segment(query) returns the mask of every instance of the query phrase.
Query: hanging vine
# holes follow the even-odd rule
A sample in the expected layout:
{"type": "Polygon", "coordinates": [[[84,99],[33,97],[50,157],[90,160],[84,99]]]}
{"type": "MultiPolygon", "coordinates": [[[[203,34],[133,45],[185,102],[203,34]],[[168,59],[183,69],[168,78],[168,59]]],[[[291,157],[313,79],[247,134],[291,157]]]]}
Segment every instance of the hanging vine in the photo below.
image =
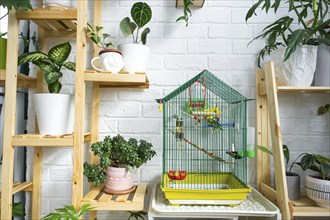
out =
{"type": "Polygon", "coordinates": [[[183,6],[183,15],[179,17],[176,21],[177,22],[183,20],[186,22],[186,27],[187,27],[189,23],[189,19],[192,15],[192,13],[190,9],[190,6],[192,6],[194,2],[194,0],[183,0],[184,5],[183,6]]]}

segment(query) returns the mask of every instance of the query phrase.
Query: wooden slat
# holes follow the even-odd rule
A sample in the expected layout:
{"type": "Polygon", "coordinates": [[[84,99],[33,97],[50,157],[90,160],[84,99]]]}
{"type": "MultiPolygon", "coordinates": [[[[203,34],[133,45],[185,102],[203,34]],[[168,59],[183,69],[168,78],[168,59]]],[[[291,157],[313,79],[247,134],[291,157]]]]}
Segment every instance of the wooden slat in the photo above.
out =
{"type": "Polygon", "coordinates": [[[44,30],[47,31],[52,31],[54,30],[52,26],[50,26],[48,22],[45,20],[34,20],[33,22],[38,26],[44,30]]]}
{"type": "MultiPolygon", "coordinates": [[[[268,112],[267,97],[260,95],[256,90],[256,125],[257,123],[256,131],[256,144],[264,147],[269,148],[269,127],[268,112]]],[[[257,185],[260,190],[260,184],[263,183],[270,185],[270,156],[266,154],[259,150],[257,150],[257,185]]],[[[265,81],[263,70],[257,68],[256,75],[256,85],[257,85],[265,81]]]]}
{"type": "Polygon", "coordinates": [[[76,32],[73,30],[76,30],[76,24],[70,20],[62,20],[63,23],[70,29],[74,32],[76,32]]]}
{"type": "Polygon", "coordinates": [[[301,198],[297,200],[293,200],[289,201],[293,204],[293,206],[299,207],[308,206],[306,207],[310,206],[308,207],[312,206],[316,206],[315,202],[308,197],[306,196],[301,196],[301,198]]]}
{"type": "Polygon", "coordinates": [[[112,194],[103,193],[99,199],[97,200],[100,202],[113,202],[115,201],[111,201],[111,200],[113,196],[112,194]]]}
{"type": "Polygon", "coordinates": [[[122,211],[142,211],[144,207],[144,203],[142,202],[115,202],[111,203],[107,202],[95,202],[91,201],[93,202],[82,202],[84,203],[88,203],[92,205],[93,209],[93,211],[105,210],[122,211]]]}
{"type": "Polygon", "coordinates": [[[32,186],[32,182],[24,182],[20,184],[13,187],[13,192],[11,193],[16,194],[18,192],[23,191],[27,188],[31,186],[32,186]]]}
{"type": "Polygon", "coordinates": [[[276,89],[275,71],[273,62],[269,62],[271,63],[266,63],[264,68],[267,94],[267,98],[269,114],[269,119],[272,143],[273,158],[274,160],[275,174],[276,178],[275,178],[277,189],[277,205],[281,211],[282,215],[284,219],[290,219],[290,214],[288,200],[287,183],[285,173],[285,164],[283,152],[282,141],[282,133],[280,123],[277,94],[276,89]]]}
{"type": "Polygon", "coordinates": [[[294,207],[293,205],[292,210],[294,218],[295,217],[311,216],[315,218],[316,217],[325,217],[330,216],[330,212],[329,209],[320,207],[294,207]]]}
{"type": "Polygon", "coordinates": [[[94,201],[96,196],[99,194],[102,189],[103,189],[104,185],[103,184],[96,187],[93,187],[86,195],[82,200],[83,202],[87,202],[94,201]]]}
{"type": "MultiPolygon", "coordinates": [[[[25,74],[18,73],[17,76],[17,87],[30,88],[35,88],[36,84],[36,78],[24,75],[25,74]]],[[[6,70],[0,70],[0,86],[4,86],[5,85],[6,75],[6,70]]]]}
{"type": "Polygon", "coordinates": [[[277,204],[276,200],[277,198],[277,192],[271,187],[263,183],[261,183],[260,186],[260,192],[268,199],[275,204],[277,204]]]}
{"type": "Polygon", "coordinates": [[[115,202],[127,202],[128,198],[130,194],[128,192],[127,194],[119,195],[118,196],[115,200],[115,202]]]}
{"type": "Polygon", "coordinates": [[[146,82],[146,75],[144,74],[113,74],[99,73],[95,72],[85,71],[85,81],[97,82],[101,82],[103,83],[107,82],[112,83],[116,83],[120,85],[123,84],[142,84],[146,82]]]}
{"type": "MultiPolygon", "coordinates": [[[[205,0],[194,0],[192,7],[203,7],[205,0]]],[[[176,0],[176,7],[182,7],[184,6],[183,1],[185,0],[176,0]]]]}
{"type": "Polygon", "coordinates": [[[32,21],[39,20],[76,20],[77,18],[77,9],[53,10],[36,8],[32,11],[27,11],[21,10],[16,14],[16,18],[19,20],[34,20],[32,21]]]}
{"type": "Polygon", "coordinates": [[[308,87],[292,87],[282,86],[278,86],[278,93],[330,93],[330,87],[318,87],[314,86],[308,87]]]}
{"type": "Polygon", "coordinates": [[[45,38],[49,38],[58,37],[71,39],[76,37],[76,32],[74,31],[56,31],[52,30],[50,31],[46,31],[45,34],[45,38]]]}
{"type": "Polygon", "coordinates": [[[48,20],[48,23],[54,27],[56,31],[62,31],[67,29],[62,25],[62,24],[57,21],[59,20],[48,20]]]}
{"type": "Polygon", "coordinates": [[[137,188],[135,192],[134,196],[132,200],[134,202],[139,202],[144,200],[145,194],[147,189],[147,185],[149,184],[146,183],[140,183],[137,188]]]}

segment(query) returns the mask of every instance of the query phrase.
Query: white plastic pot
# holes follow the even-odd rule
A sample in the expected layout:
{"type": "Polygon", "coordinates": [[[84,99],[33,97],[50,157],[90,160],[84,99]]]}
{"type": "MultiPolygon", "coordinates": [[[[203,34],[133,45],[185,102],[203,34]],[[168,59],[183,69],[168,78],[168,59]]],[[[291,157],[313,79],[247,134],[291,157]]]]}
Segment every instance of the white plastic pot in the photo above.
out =
{"type": "Polygon", "coordinates": [[[311,199],[319,206],[326,208],[330,208],[330,181],[321,179],[317,174],[310,174],[306,175],[305,183],[306,191],[307,196],[311,199]]]}
{"type": "Polygon", "coordinates": [[[77,1],[65,0],[43,0],[43,6],[46,7],[59,7],[61,6],[65,8],[77,8],[77,1]]]}
{"type": "Polygon", "coordinates": [[[317,59],[317,64],[314,79],[313,85],[318,86],[330,86],[330,46],[322,45],[321,44],[318,48],[317,59]]]}
{"type": "Polygon", "coordinates": [[[284,55],[286,47],[276,50],[269,55],[265,57],[264,61],[269,61],[273,60],[274,62],[275,74],[279,85],[284,86],[310,86],[312,83],[314,77],[314,73],[316,68],[317,48],[316,46],[307,45],[303,45],[296,48],[296,52],[292,54],[287,61],[283,62],[284,55]]]}
{"type": "Polygon", "coordinates": [[[133,74],[137,72],[146,72],[146,68],[148,63],[150,51],[149,47],[144,45],[132,43],[125,43],[127,44],[122,44],[118,45],[118,48],[122,53],[124,61],[124,66],[122,70],[125,71],[130,72],[128,73],[133,74]]]}
{"type": "Polygon", "coordinates": [[[60,135],[69,134],[73,133],[74,123],[74,95],[63,94],[45,93],[41,93],[39,94],[34,94],[34,98],[36,115],[40,134],[45,135],[60,135]]]}

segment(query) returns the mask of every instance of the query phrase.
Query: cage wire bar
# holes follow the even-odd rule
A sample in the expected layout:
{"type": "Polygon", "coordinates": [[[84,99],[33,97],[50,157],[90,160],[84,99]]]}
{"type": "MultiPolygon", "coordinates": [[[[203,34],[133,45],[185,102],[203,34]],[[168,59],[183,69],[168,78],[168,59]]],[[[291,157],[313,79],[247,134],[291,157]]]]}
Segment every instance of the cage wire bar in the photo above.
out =
{"type": "MultiPolygon", "coordinates": [[[[241,197],[245,198],[246,194],[250,189],[247,184],[246,134],[247,130],[247,124],[246,120],[247,112],[247,103],[248,99],[219,79],[208,71],[205,70],[174,91],[163,99],[159,100],[163,106],[163,164],[162,187],[166,197],[171,200],[183,200],[187,199],[208,200],[227,200],[232,197],[235,200],[242,200],[231,196],[230,193],[239,193],[241,197]],[[209,196],[205,192],[219,192],[219,195],[209,196]],[[191,193],[196,193],[196,196],[191,196],[191,193]],[[189,196],[183,193],[189,192],[189,196]],[[225,192],[225,196],[221,195],[225,192]],[[242,189],[243,191],[236,191],[242,189]]],[[[239,202],[229,202],[228,204],[238,204],[239,202]]]]}

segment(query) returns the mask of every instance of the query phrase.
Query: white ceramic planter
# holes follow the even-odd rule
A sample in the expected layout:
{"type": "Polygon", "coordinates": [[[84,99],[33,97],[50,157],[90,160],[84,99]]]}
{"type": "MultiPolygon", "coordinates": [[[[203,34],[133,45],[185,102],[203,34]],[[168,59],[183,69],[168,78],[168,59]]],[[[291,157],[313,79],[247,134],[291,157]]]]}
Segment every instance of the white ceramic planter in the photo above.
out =
{"type": "Polygon", "coordinates": [[[50,6],[52,7],[56,7],[61,6],[69,8],[77,8],[77,1],[67,0],[43,0],[43,3],[44,7],[50,6]]]}
{"type": "Polygon", "coordinates": [[[319,176],[316,174],[309,174],[307,175],[306,176],[305,182],[306,192],[307,196],[313,200],[319,206],[327,208],[330,208],[330,181],[317,178],[319,176]]]}
{"type": "Polygon", "coordinates": [[[310,86],[312,83],[316,66],[317,50],[317,46],[306,45],[302,45],[304,46],[297,47],[296,51],[290,57],[287,61],[283,62],[285,48],[283,48],[276,50],[269,55],[265,57],[264,61],[269,61],[274,60],[275,74],[279,85],[288,86],[310,86]]]}
{"type": "Polygon", "coordinates": [[[123,57],[120,51],[119,50],[111,49],[104,49],[99,52],[99,56],[98,57],[94,57],[91,61],[91,64],[95,70],[102,72],[102,71],[106,71],[111,72],[115,74],[117,73],[123,68],[124,64],[123,57]],[[98,59],[101,65],[101,69],[94,65],[94,61],[96,61],[98,59]]]}
{"type": "Polygon", "coordinates": [[[128,73],[133,74],[136,72],[146,72],[146,70],[147,64],[149,59],[150,49],[149,47],[144,45],[131,43],[126,43],[128,44],[122,44],[118,45],[118,48],[122,53],[124,61],[124,66],[122,70],[125,71],[130,72],[128,73]]]}
{"type": "Polygon", "coordinates": [[[120,168],[112,167],[108,167],[106,172],[107,178],[105,185],[105,189],[112,191],[124,191],[132,188],[133,186],[134,178],[134,174],[130,172],[129,173],[127,168],[120,168]]]}
{"type": "Polygon", "coordinates": [[[45,135],[60,135],[69,134],[73,133],[74,121],[74,95],[63,94],[45,93],[40,94],[34,94],[35,109],[36,113],[39,130],[40,134],[45,135]]]}
{"type": "Polygon", "coordinates": [[[317,59],[317,64],[315,73],[314,80],[313,84],[316,86],[330,86],[330,46],[322,45],[321,44],[318,48],[317,59]]]}

